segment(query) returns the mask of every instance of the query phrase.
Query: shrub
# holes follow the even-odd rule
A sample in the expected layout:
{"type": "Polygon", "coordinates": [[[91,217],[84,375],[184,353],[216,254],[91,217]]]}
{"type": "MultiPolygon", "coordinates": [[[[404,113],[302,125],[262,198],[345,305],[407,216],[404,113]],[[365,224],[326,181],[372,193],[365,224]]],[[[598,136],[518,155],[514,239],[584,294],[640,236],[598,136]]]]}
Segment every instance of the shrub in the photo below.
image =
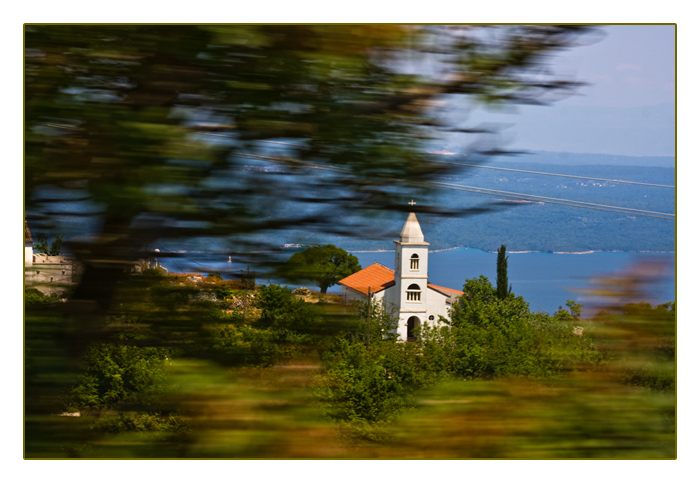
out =
{"type": "Polygon", "coordinates": [[[94,409],[111,408],[124,403],[134,403],[145,404],[164,391],[166,351],[160,348],[148,347],[116,343],[101,343],[90,346],[83,360],[84,371],[79,378],[78,383],[71,391],[71,405],[83,409],[90,408],[94,409]]]}

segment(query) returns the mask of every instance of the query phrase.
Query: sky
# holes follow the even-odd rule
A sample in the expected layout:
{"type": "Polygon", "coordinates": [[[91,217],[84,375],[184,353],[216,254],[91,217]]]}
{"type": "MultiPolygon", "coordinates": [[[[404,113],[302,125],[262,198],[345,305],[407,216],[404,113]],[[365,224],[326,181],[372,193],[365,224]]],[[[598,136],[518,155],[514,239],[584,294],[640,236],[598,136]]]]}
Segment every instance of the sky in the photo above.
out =
{"type": "Polygon", "coordinates": [[[591,84],[583,88],[580,95],[567,100],[565,104],[585,106],[610,107],[618,108],[648,106],[675,102],[675,25],[619,25],[599,28],[603,38],[589,45],[575,48],[561,55],[556,69],[563,73],[572,75],[591,84]]]}
{"type": "MultiPolygon", "coordinates": [[[[503,129],[502,139],[510,149],[518,149],[578,153],[589,153],[634,156],[675,156],[675,53],[675,25],[618,25],[599,28],[595,33],[581,39],[581,45],[557,54],[550,59],[550,69],[566,79],[587,83],[575,95],[547,106],[522,106],[497,113],[480,110],[470,116],[471,121],[499,123],[503,129]]],[[[457,135],[449,139],[450,143],[461,143],[457,135]]]]}

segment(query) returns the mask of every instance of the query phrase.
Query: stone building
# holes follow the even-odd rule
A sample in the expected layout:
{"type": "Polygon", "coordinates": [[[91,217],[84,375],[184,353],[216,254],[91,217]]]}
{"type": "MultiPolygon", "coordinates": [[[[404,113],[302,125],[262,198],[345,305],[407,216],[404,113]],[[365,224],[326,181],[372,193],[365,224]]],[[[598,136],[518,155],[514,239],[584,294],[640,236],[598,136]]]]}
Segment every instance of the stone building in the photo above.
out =
{"type": "Polygon", "coordinates": [[[62,255],[54,256],[43,254],[33,252],[34,244],[33,238],[25,219],[24,230],[24,260],[25,286],[38,289],[45,293],[50,293],[61,292],[68,286],[77,282],[82,272],[82,267],[76,260],[62,255]]]}
{"type": "Polygon", "coordinates": [[[342,288],[342,296],[344,301],[373,299],[381,301],[387,310],[396,314],[399,319],[397,330],[400,340],[414,340],[414,329],[425,323],[437,325],[441,316],[450,321],[452,303],[464,292],[428,283],[428,244],[425,240],[415,213],[410,213],[398,240],[394,241],[395,245],[395,270],[376,263],[339,281],[342,288]]]}
{"type": "Polygon", "coordinates": [[[33,239],[31,233],[25,219],[24,228],[24,260],[25,267],[31,267],[33,263],[33,239]]]}

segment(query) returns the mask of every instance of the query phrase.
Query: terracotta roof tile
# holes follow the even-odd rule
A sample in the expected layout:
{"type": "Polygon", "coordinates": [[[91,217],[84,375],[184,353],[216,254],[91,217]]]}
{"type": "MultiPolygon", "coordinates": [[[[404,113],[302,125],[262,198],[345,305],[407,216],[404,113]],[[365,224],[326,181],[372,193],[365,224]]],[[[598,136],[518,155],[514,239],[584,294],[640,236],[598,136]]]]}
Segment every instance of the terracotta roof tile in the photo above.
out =
{"type": "Polygon", "coordinates": [[[344,285],[357,291],[366,294],[369,286],[372,293],[381,291],[394,285],[394,271],[385,266],[375,262],[375,263],[339,281],[338,283],[344,285]]]}
{"type": "Polygon", "coordinates": [[[453,289],[443,287],[432,284],[428,284],[428,287],[432,288],[439,291],[445,291],[456,294],[457,295],[463,295],[463,293],[464,292],[453,289]]]}

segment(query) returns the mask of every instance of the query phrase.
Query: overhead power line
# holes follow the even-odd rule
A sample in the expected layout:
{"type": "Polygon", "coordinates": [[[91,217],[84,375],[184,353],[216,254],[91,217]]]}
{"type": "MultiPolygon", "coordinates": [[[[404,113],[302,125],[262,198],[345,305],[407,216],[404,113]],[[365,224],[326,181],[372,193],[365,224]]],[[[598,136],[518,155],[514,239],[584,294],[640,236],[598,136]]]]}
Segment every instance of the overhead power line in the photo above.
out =
{"type": "Polygon", "coordinates": [[[499,196],[514,199],[524,199],[530,201],[593,209],[604,211],[608,211],[638,216],[642,216],[672,220],[675,219],[675,214],[636,209],[602,204],[555,198],[496,190],[438,182],[430,182],[433,184],[447,188],[494,196],[499,196]]]}
{"type": "MultiPolygon", "coordinates": [[[[674,189],[677,188],[672,185],[668,185],[652,183],[639,182],[617,179],[610,179],[586,176],[570,175],[558,173],[554,173],[519,169],[490,166],[486,166],[477,164],[462,163],[454,161],[438,160],[439,163],[468,167],[506,171],[548,176],[568,178],[607,182],[626,184],[674,189]]],[[[300,144],[286,142],[266,140],[261,140],[259,142],[300,147],[300,144]]]]}
{"type": "MultiPolygon", "coordinates": [[[[442,182],[432,181],[429,183],[435,186],[450,189],[464,191],[492,196],[498,196],[513,199],[523,199],[531,201],[604,211],[613,212],[637,216],[656,218],[671,220],[675,220],[675,214],[630,208],[587,202],[519,193],[442,182]]],[[[333,166],[325,166],[317,165],[306,162],[295,160],[295,163],[303,164],[306,168],[345,173],[349,173],[350,169],[333,166]]],[[[267,161],[275,161],[287,163],[291,161],[290,159],[279,158],[249,153],[236,153],[242,157],[267,161]]]]}
{"type": "Polygon", "coordinates": [[[675,186],[631,181],[615,179],[610,179],[582,176],[561,174],[545,172],[522,170],[511,168],[496,167],[446,161],[439,160],[440,163],[446,164],[469,167],[507,171],[523,173],[549,176],[571,178],[608,182],[657,187],[675,189],[675,186]]]}
{"type": "MultiPolygon", "coordinates": [[[[438,160],[439,163],[468,167],[516,172],[530,174],[579,179],[626,184],[675,189],[675,186],[671,185],[658,184],[652,183],[638,182],[616,179],[610,179],[586,176],[571,175],[556,173],[545,172],[490,166],[486,166],[477,164],[461,163],[454,161],[438,160]]],[[[301,147],[301,144],[267,140],[260,140],[260,142],[283,145],[301,147]]]]}

